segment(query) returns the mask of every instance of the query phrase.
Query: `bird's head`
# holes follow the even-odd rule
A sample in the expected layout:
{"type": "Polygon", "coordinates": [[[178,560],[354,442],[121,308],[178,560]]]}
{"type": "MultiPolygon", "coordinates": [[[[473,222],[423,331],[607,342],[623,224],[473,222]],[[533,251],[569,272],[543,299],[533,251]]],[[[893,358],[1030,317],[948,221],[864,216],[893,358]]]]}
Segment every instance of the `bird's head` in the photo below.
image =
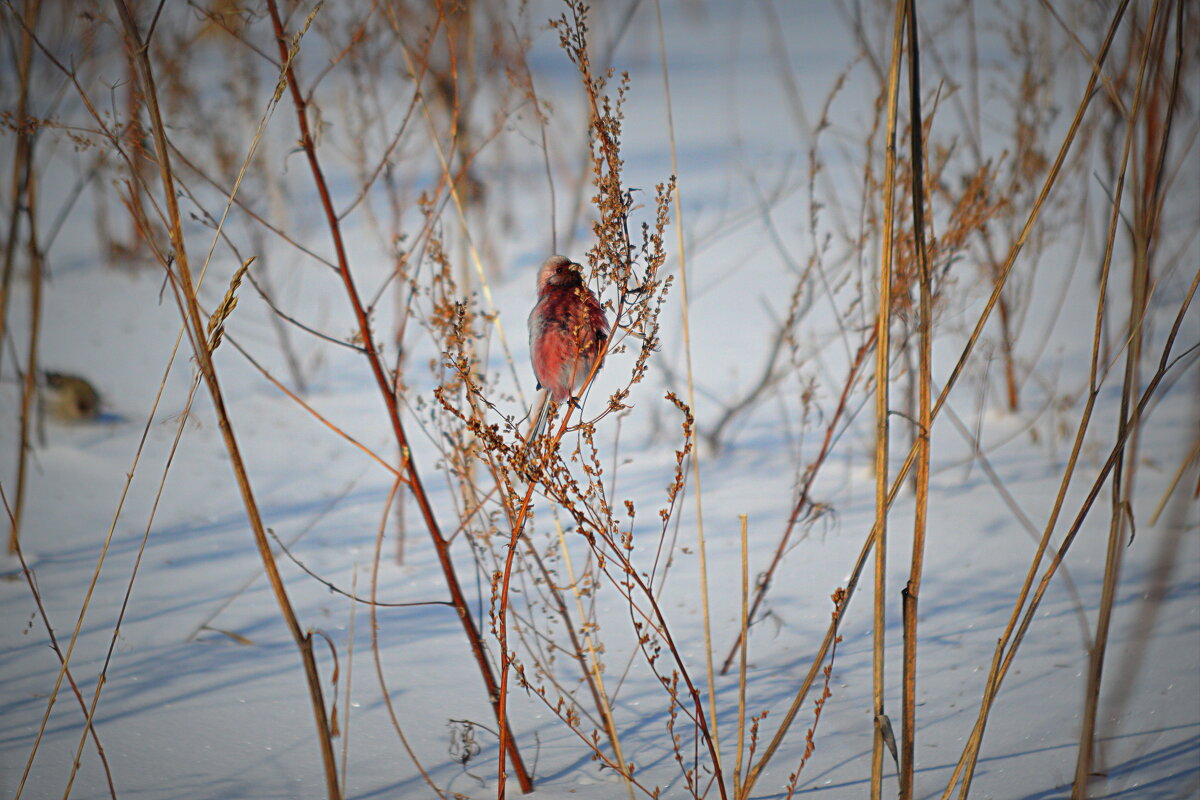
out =
{"type": "Polygon", "coordinates": [[[543,264],[538,274],[537,283],[539,290],[549,286],[558,286],[562,287],[582,284],[582,266],[561,255],[552,255],[543,264]]]}

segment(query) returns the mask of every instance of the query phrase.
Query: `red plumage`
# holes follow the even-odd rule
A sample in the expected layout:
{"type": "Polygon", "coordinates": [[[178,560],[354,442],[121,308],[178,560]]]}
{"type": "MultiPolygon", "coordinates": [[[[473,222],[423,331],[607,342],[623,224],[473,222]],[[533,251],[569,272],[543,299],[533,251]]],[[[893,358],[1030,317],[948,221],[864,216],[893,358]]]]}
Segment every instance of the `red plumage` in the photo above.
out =
{"type": "MultiPolygon", "coordinates": [[[[609,324],[600,302],[584,283],[580,265],[559,254],[547,259],[537,276],[538,300],[529,317],[529,340],[534,372],[540,388],[545,388],[553,402],[560,403],[570,400],[588,378],[609,334],[609,324]]],[[[533,433],[539,433],[546,411],[544,407],[533,433]]]]}

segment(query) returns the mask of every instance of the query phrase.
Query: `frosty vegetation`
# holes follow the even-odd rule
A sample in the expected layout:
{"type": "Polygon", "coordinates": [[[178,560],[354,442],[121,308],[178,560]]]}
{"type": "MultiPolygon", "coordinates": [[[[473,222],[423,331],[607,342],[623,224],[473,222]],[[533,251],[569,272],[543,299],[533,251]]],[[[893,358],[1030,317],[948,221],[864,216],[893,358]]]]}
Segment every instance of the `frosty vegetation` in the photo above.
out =
{"type": "Polygon", "coordinates": [[[747,798],[1192,797],[1199,790],[1200,406],[1200,180],[1196,4],[1178,0],[965,3],[864,0],[728,3],[699,0],[382,2],[5,0],[3,18],[0,383],[7,555],[0,565],[0,794],[12,798],[413,797],[747,798]],[[538,400],[525,332],[538,266],[553,252],[578,261],[612,328],[576,401],[554,404],[545,435],[530,435],[538,400]]]}

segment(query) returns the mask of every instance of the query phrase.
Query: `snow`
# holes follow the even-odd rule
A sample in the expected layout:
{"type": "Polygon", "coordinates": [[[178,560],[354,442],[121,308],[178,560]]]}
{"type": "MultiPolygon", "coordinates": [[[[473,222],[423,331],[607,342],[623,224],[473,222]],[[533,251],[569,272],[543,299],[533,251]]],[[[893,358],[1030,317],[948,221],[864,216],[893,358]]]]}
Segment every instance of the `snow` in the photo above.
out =
{"type": "MultiPolygon", "coordinates": [[[[45,441],[34,440],[21,546],[58,644],[65,651],[79,625],[69,667],[87,703],[105,674],[94,721],[120,798],[291,798],[323,796],[325,784],[302,665],[264,574],[207,392],[201,384],[174,450],[195,366],[185,338],[163,384],[181,322],[160,270],[107,267],[85,197],[49,254],[40,364],[91,378],[106,400],[106,415],[94,423],[47,422],[45,441]]],[[[797,272],[840,213],[855,222],[874,89],[841,10],[829,4],[663,4],[684,223],[700,432],[758,381],[774,329],[786,315],[797,272]],[[782,76],[798,81],[809,125],[843,70],[849,78],[830,106],[818,230],[810,227],[809,146],[782,76]]],[[[934,427],[930,519],[920,607],[916,797],[940,797],[975,722],[989,667],[1061,483],[1086,393],[1095,306],[1096,235],[1074,272],[1057,241],[1019,279],[1032,288],[1017,353],[1032,364],[1020,412],[1005,411],[996,327],[992,325],[948,406],[973,433],[1019,513],[1009,505],[945,414],[934,427]]],[[[496,796],[496,723],[459,623],[416,507],[405,503],[404,563],[398,564],[391,474],[270,384],[227,341],[215,355],[226,403],[265,522],[303,566],[343,590],[369,597],[379,529],[387,519],[377,590],[380,602],[435,604],[377,608],[379,669],[407,740],[438,787],[473,799],[496,796]],[[467,732],[479,747],[464,764],[455,761],[454,737],[467,732]]],[[[1148,522],[1198,435],[1196,360],[1173,371],[1142,428],[1132,509],[1137,535],[1124,547],[1098,721],[1093,798],[1195,798],[1200,792],[1200,549],[1193,462],[1156,525],[1148,522]]],[[[797,326],[801,364],[728,429],[722,448],[699,447],[713,643],[718,666],[737,634],[741,606],[740,515],[748,515],[751,582],[769,562],[834,409],[858,334],[839,331],[827,296],[813,289],[812,310],[797,326]],[[799,398],[807,380],[817,384],[807,420],[799,398]]],[[[1072,790],[1090,643],[1100,603],[1112,494],[1104,487],[1045,596],[994,705],[972,787],[974,798],[1066,798],[1072,790]]],[[[766,710],[758,752],[775,732],[826,631],[834,589],[844,586],[874,519],[872,399],[859,388],[851,407],[867,404],[840,434],[812,494],[831,510],[797,529],[750,638],[747,716],[766,710]]],[[[65,679],[19,561],[0,561],[0,796],[60,797],[83,746],[69,795],[79,800],[110,796],[81,708],[65,679]]],[[[330,638],[337,661],[322,635],[313,639],[327,704],[335,702],[348,798],[433,797],[396,734],[376,675],[369,608],[332,591],[277,551],[277,560],[301,625],[330,638]]],[[[536,268],[549,248],[548,195],[536,124],[527,108],[513,117],[479,167],[507,177],[473,225],[525,398],[534,389],[523,332],[536,268]]],[[[678,285],[663,315],[662,347],[629,415],[599,425],[611,500],[637,503],[637,564],[650,571],[682,418],[661,396],[687,390],[678,285]]],[[[826,702],[796,797],[862,797],[868,792],[872,738],[870,561],[842,628],[826,702]]],[[[663,797],[689,796],[668,739],[666,695],[637,652],[626,603],[608,586],[593,598],[624,756],[663,797]]],[[[624,33],[617,5],[594,9],[593,44],[632,76],[625,123],[626,185],[642,188],[646,205],[672,170],[654,4],[641,3],[624,33]]],[[[565,231],[584,123],[578,75],[541,22],[560,11],[546,2],[511,16],[534,37],[530,63],[539,94],[554,105],[548,133],[557,180],[558,247],[582,259],[589,233],[565,231]]],[[[385,409],[363,357],[292,329],[313,409],[390,464],[397,460],[385,409]]],[[[510,720],[541,797],[626,797],[624,784],[536,697],[510,683],[510,720]]],[[[658,597],[690,675],[707,698],[695,507],[691,481],[665,534],[671,565],[658,597]]],[[[348,339],[355,325],[336,275],[269,236],[259,253],[287,313],[332,336],[348,339]]],[[[462,500],[438,459],[428,335],[411,322],[404,417],[442,529],[454,535],[462,500]]],[[[1181,255],[1157,287],[1144,384],[1200,257],[1195,236],[1198,160],[1188,153],[1165,237],[1181,255]]],[[[301,155],[283,159],[296,134],[287,96],[268,124],[265,146],[289,193],[282,215],[305,246],[329,259],[332,252],[301,155]]],[[[914,498],[904,489],[889,514],[886,708],[899,734],[902,631],[899,592],[908,576],[914,498]]],[[[1123,362],[1115,353],[1051,544],[1059,546],[1114,444],[1123,362]]],[[[20,401],[12,364],[28,340],[28,282],[16,281],[0,395],[1,486],[12,503],[20,401]]],[[[942,386],[987,295],[973,264],[959,264],[933,377],[942,386]]],[[[371,297],[393,268],[387,236],[362,207],[344,220],[360,291],[371,297]]],[[[266,306],[244,285],[228,332],[286,384],[288,371],[266,306]]],[[[451,546],[463,585],[495,660],[499,647],[488,629],[490,554],[476,560],[464,533],[451,546]]],[[[780,799],[803,751],[819,678],[780,751],[751,796],[780,799]]],[[[341,209],[359,185],[336,121],[322,152],[341,209]]],[[[716,680],[722,754],[728,771],[736,753],[737,671],[716,680]]],[[[220,247],[199,297],[208,309],[222,298],[238,259],[220,247]]],[[[523,415],[500,345],[490,342],[501,412],[523,415]]],[[[598,407],[634,361],[611,355],[590,396],[598,407]]],[[[538,497],[533,539],[543,548],[554,540],[555,508],[538,497]]],[[[388,293],[373,318],[389,360],[396,312],[388,293]]],[[[1062,92],[1069,111],[1086,78],[1086,66],[1062,64],[1062,92]]],[[[317,73],[322,45],[315,32],[300,51],[302,76],[317,73]]],[[[1200,312],[1185,317],[1175,353],[1200,343],[1200,312]]],[[[904,461],[908,429],[894,417],[891,473],[904,461]]],[[[518,596],[515,606],[561,636],[562,623],[518,596]]],[[[70,184],[75,168],[60,146],[48,174],[70,184]]],[[[213,233],[197,223],[186,231],[196,263],[213,233]]],[[[560,513],[576,571],[588,549],[560,513]]],[[[52,218],[66,189],[48,178],[42,201],[52,218]]],[[[1129,275],[1118,272],[1114,318],[1122,322],[1129,275]]],[[[446,238],[457,243],[458,218],[449,206],[442,217],[446,238]]],[[[1005,50],[988,38],[983,62],[1003,62],[1005,50]]],[[[863,253],[865,281],[875,272],[877,241],[863,253]]],[[[895,767],[885,758],[884,796],[895,796],[895,767]]],[[[449,250],[465,274],[469,260],[458,244],[449,250]]],[[[668,269],[680,271],[672,227],[668,269]]],[[[317,93],[344,89],[336,72],[317,93]]],[[[1002,150],[1000,123],[987,141],[1002,150]]]]}

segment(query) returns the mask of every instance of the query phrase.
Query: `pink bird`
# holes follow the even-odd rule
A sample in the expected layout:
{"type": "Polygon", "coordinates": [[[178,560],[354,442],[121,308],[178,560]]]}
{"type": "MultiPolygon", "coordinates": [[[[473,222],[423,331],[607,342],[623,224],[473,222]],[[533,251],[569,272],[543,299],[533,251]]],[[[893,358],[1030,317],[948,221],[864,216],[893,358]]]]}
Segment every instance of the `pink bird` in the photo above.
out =
{"type": "MultiPolygon", "coordinates": [[[[561,255],[553,255],[544,262],[537,277],[538,300],[529,317],[529,338],[533,367],[539,388],[544,388],[555,404],[574,399],[574,394],[587,380],[609,334],[609,325],[599,300],[585,285],[580,265],[561,255]]],[[[550,403],[544,401],[531,432],[530,439],[540,434],[548,418],[550,403]]]]}

